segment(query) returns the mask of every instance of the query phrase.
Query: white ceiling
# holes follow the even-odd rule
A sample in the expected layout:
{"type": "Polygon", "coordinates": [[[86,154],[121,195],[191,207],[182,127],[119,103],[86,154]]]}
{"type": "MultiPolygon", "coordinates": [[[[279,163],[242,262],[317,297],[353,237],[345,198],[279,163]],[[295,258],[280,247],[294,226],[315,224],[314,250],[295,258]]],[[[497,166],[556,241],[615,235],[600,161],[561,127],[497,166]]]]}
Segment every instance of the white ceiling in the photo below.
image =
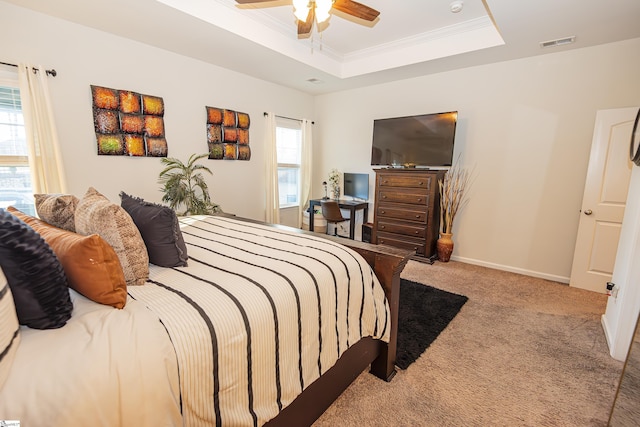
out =
{"type": "Polygon", "coordinates": [[[313,94],[342,90],[460,68],[572,49],[640,37],[640,0],[464,0],[464,10],[455,14],[450,11],[451,0],[364,0],[360,2],[380,11],[380,17],[372,24],[335,12],[321,36],[314,30],[311,38],[298,39],[290,0],[275,0],[258,6],[236,4],[235,0],[4,0],[14,4],[161,48],[313,94]],[[575,35],[576,43],[550,48],[540,48],[541,42],[575,35]]]}
{"type": "Polygon", "coordinates": [[[299,38],[291,1],[281,0],[243,5],[238,5],[235,0],[157,0],[162,3],[224,29],[339,78],[347,78],[499,45],[504,44],[481,0],[465,0],[463,12],[451,13],[449,1],[425,5],[423,0],[405,0],[396,7],[388,7],[388,0],[368,0],[367,6],[381,9],[385,12],[372,23],[335,11],[331,19],[321,25],[322,32],[312,31],[311,37],[299,38]]]}

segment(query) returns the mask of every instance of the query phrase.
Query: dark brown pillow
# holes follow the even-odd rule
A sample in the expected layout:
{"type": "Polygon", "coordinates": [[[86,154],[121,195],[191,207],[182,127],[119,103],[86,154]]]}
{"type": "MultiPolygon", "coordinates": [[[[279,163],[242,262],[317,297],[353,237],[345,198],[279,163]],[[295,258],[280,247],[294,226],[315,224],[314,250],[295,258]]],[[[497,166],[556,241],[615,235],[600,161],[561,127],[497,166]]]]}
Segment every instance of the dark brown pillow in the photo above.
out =
{"type": "Polygon", "coordinates": [[[144,201],[143,199],[131,196],[121,191],[121,205],[130,215],[141,234],[148,252],[150,262],[158,266],[169,267],[186,266],[188,258],[187,249],[179,225],[178,219],[174,210],[168,207],[144,201]]]}
{"type": "Polygon", "coordinates": [[[63,267],[52,250],[42,237],[24,222],[4,209],[0,209],[0,264],[11,290],[15,304],[17,316],[20,323],[34,329],[51,329],[63,327],[71,316],[73,308],[63,267]]]}
{"type": "Polygon", "coordinates": [[[45,222],[21,212],[14,208],[8,207],[10,212],[33,228],[47,243],[52,249],[62,265],[70,287],[93,301],[121,309],[125,306],[127,295],[126,284],[123,271],[118,258],[112,247],[96,234],[84,236],[55,227],[45,222]]]}

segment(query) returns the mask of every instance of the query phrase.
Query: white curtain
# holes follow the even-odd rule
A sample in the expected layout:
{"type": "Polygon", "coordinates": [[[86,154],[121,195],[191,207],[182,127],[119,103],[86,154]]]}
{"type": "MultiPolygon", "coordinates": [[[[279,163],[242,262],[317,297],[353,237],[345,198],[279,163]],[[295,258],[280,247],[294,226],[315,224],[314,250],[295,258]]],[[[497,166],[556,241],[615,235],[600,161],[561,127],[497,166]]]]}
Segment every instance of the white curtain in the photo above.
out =
{"type": "Polygon", "coordinates": [[[300,182],[300,190],[298,220],[298,228],[302,228],[302,218],[304,210],[308,207],[311,191],[312,167],[312,121],[303,118],[301,125],[302,146],[301,155],[300,182]]]}
{"type": "Polygon", "coordinates": [[[266,122],[265,161],[266,202],[266,222],[275,224],[279,223],[279,204],[278,181],[277,144],[276,143],[276,116],[272,113],[266,113],[266,122]]]}
{"type": "Polygon", "coordinates": [[[29,152],[29,163],[32,180],[33,193],[65,193],[67,189],[62,160],[49,92],[46,72],[44,67],[20,63],[18,68],[20,90],[23,113],[25,121],[26,138],[29,152]],[[40,71],[34,72],[34,67],[40,71]]]}

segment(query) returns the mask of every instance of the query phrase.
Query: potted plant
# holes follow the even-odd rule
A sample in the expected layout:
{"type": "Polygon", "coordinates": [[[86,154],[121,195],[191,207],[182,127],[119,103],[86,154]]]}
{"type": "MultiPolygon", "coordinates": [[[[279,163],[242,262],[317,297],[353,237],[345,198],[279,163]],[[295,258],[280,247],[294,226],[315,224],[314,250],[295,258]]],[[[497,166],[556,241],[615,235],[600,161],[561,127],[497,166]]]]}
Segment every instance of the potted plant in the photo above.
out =
{"type": "Polygon", "coordinates": [[[470,173],[466,170],[460,167],[457,161],[445,174],[443,180],[439,180],[440,204],[440,237],[437,242],[437,251],[439,260],[445,262],[449,261],[453,249],[452,230],[454,220],[459,210],[468,201],[466,192],[470,182],[470,173]]]}
{"type": "Polygon", "coordinates": [[[163,185],[162,191],[164,192],[162,199],[163,202],[167,202],[172,209],[177,210],[180,206],[184,206],[184,211],[178,215],[199,215],[210,214],[221,212],[220,206],[211,201],[207,184],[201,172],[212,174],[211,170],[205,166],[195,162],[205,157],[208,157],[208,153],[198,155],[193,153],[186,164],[175,158],[161,158],[162,164],[166,166],[159,174],[158,182],[163,185]]]}
{"type": "Polygon", "coordinates": [[[332,192],[333,199],[338,200],[340,197],[340,174],[338,170],[334,168],[330,170],[329,177],[329,184],[331,188],[332,192]]]}

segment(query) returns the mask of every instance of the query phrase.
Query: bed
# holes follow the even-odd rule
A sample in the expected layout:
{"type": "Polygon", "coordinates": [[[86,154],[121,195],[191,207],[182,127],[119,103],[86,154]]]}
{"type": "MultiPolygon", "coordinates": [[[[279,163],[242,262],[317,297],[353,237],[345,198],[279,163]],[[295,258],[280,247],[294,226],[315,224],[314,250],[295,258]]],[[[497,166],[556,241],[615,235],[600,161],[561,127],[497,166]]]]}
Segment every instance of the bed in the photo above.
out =
{"type": "Polygon", "coordinates": [[[180,231],[188,252],[188,266],[164,267],[151,264],[144,285],[126,287],[126,304],[120,309],[97,303],[72,288],[68,289],[73,310],[64,327],[39,330],[20,326],[20,340],[5,382],[0,391],[0,419],[21,420],[24,426],[53,425],[78,426],[94,425],[115,426],[310,425],[368,365],[374,375],[388,381],[394,374],[399,276],[410,254],[405,251],[316,235],[309,232],[221,215],[179,218],[180,231]]]}

